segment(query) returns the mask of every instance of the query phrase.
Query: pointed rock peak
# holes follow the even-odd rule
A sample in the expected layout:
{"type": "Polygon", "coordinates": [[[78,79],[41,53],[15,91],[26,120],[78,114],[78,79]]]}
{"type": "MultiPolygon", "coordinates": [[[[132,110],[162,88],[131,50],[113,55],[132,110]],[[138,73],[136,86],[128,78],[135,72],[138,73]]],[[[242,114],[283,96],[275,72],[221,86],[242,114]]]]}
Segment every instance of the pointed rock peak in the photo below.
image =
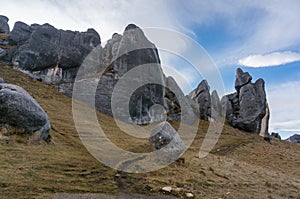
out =
{"type": "Polygon", "coordinates": [[[210,87],[207,81],[206,80],[202,80],[199,85],[198,84],[197,90],[208,90],[209,92],[210,88],[210,87]]]}
{"type": "Polygon", "coordinates": [[[252,81],[252,77],[248,72],[244,72],[241,68],[237,68],[236,73],[236,77],[237,79],[245,77],[250,77],[252,81]]]}
{"type": "Polygon", "coordinates": [[[260,86],[264,87],[265,83],[265,81],[261,78],[259,78],[255,83],[256,86],[260,86]]]}
{"type": "Polygon", "coordinates": [[[216,90],[214,90],[211,95],[214,99],[219,99],[220,100],[219,96],[216,90]]]}
{"type": "Polygon", "coordinates": [[[48,23],[46,23],[41,26],[46,27],[48,27],[55,28],[55,27],[48,23]]]}
{"type": "MultiPolygon", "coordinates": [[[[130,24],[125,28],[120,45],[120,50],[118,51],[122,54],[125,54],[131,51],[133,51],[143,49],[152,49],[156,51],[158,51],[157,50],[154,44],[148,40],[143,31],[137,26],[133,24],[130,24]]],[[[157,52],[154,52],[155,55],[156,53],[155,57],[157,57],[157,52]]]]}
{"type": "Polygon", "coordinates": [[[172,76],[168,76],[167,79],[168,82],[173,81],[171,82],[176,82],[174,78],[172,76]]]}
{"type": "Polygon", "coordinates": [[[241,68],[237,68],[236,71],[236,78],[237,78],[243,74],[244,73],[242,69],[241,68]]]}
{"type": "Polygon", "coordinates": [[[133,38],[135,38],[133,37],[145,40],[147,40],[146,35],[145,37],[144,33],[141,28],[137,26],[134,24],[131,24],[127,25],[127,26],[124,31],[123,36],[133,38]]]}
{"type": "Polygon", "coordinates": [[[120,41],[122,37],[122,35],[117,33],[114,33],[112,36],[112,40],[115,41],[120,41]]]}
{"type": "Polygon", "coordinates": [[[194,100],[195,99],[201,94],[199,93],[206,93],[210,96],[209,92],[210,88],[210,86],[209,86],[207,81],[206,80],[202,80],[199,84],[196,89],[195,89],[189,94],[190,98],[194,100]]]}
{"type": "Polygon", "coordinates": [[[87,31],[87,33],[94,33],[98,34],[96,30],[92,28],[88,28],[87,31]]]}
{"type": "Polygon", "coordinates": [[[127,27],[125,28],[125,32],[126,31],[134,29],[140,29],[137,25],[133,24],[131,24],[127,25],[127,27]]]}
{"type": "Polygon", "coordinates": [[[237,68],[236,73],[235,89],[239,92],[239,89],[243,86],[251,82],[252,78],[252,76],[247,72],[242,72],[244,71],[240,68],[237,68]]]}
{"type": "Polygon", "coordinates": [[[8,22],[9,21],[8,17],[4,16],[5,15],[0,15],[0,20],[2,20],[8,22]]]}

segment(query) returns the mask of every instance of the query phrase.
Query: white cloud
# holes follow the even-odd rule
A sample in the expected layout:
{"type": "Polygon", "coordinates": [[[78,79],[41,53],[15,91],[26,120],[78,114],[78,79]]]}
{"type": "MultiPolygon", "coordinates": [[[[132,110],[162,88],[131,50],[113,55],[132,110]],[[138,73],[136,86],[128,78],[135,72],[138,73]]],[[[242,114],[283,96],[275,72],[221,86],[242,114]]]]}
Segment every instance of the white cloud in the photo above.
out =
{"type": "Polygon", "coordinates": [[[239,60],[239,64],[244,66],[255,67],[263,67],[276,66],[290,63],[298,61],[300,61],[300,53],[299,53],[287,51],[283,52],[276,52],[268,54],[262,55],[251,55],[245,58],[239,60]]]}
{"type": "Polygon", "coordinates": [[[300,108],[299,104],[300,96],[300,82],[290,82],[286,83],[270,86],[272,87],[267,87],[268,100],[270,109],[270,131],[279,132],[296,132],[300,131],[300,108]]]}

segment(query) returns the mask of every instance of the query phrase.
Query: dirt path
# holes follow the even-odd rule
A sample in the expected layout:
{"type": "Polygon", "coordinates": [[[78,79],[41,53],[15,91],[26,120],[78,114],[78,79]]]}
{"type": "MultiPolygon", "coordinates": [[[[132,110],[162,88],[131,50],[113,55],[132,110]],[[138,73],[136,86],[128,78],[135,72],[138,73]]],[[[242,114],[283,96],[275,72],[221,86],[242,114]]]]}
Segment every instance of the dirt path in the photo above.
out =
{"type": "Polygon", "coordinates": [[[159,199],[177,199],[173,196],[170,196],[158,194],[150,195],[132,194],[121,193],[121,194],[117,196],[113,196],[104,194],[97,193],[93,194],[69,194],[63,193],[65,194],[55,194],[53,197],[53,199],[159,199]]]}

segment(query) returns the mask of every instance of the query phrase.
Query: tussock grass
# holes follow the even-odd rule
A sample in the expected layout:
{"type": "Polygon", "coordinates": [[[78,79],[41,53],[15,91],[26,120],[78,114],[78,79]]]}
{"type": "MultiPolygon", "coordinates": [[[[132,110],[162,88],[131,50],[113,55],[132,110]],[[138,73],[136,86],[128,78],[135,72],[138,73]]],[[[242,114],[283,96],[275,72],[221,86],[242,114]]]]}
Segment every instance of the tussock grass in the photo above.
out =
{"type": "MultiPolygon", "coordinates": [[[[4,78],[6,82],[18,85],[27,90],[40,104],[48,114],[51,124],[51,141],[47,143],[37,143],[33,144],[14,142],[0,143],[0,198],[51,198],[56,193],[105,193],[114,195],[124,192],[128,194],[135,193],[146,195],[154,193],[159,194],[166,194],[161,192],[162,186],[170,186],[181,189],[177,192],[172,190],[171,195],[177,197],[184,197],[185,192],[192,192],[198,198],[298,198],[300,190],[300,145],[274,139],[272,145],[264,141],[261,137],[237,130],[226,124],[219,140],[210,154],[202,160],[198,158],[199,150],[208,128],[209,123],[205,121],[200,121],[197,135],[191,146],[179,160],[160,170],[143,174],[126,174],[118,172],[104,165],[91,156],[81,142],[75,128],[72,114],[71,99],[55,91],[54,86],[41,83],[13,70],[8,66],[0,64],[0,77],[4,78]]],[[[148,152],[152,149],[147,139],[134,138],[124,133],[114,124],[114,120],[109,116],[97,113],[99,121],[109,139],[119,147],[134,152],[148,152]]],[[[173,122],[172,126],[177,127],[179,123],[173,122]]],[[[162,195],[156,195],[158,199],[162,195]]]]}

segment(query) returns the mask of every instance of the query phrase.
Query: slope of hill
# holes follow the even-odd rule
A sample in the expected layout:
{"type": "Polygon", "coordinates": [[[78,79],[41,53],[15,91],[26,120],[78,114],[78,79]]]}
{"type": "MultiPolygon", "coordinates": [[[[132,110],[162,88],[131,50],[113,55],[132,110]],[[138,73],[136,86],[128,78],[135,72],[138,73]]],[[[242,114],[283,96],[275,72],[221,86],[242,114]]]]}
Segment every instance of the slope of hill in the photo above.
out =
{"type": "MultiPolygon", "coordinates": [[[[116,171],[104,165],[91,156],[82,144],[75,128],[72,115],[72,100],[56,91],[52,85],[46,85],[30,78],[19,72],[13,70],[8,66],[0,64],[0,77],[4,78],[6,82],[21,86],[32,95],[48,114],[52,127],[50,134],[52,140],[48,143],[27,143],[17,137],[8,143],[1,141],[0,148],[0,198],[75,198],[79,192],[83,198],[93,192],[96,199],[98,193],[104,193],[107,198],[118,195],[130,198],[146,198],[152,196],[152,198],[161,198],[184,197],[186,193],[192,193],[195,198],[299,198],[300,188],[300,145],[274,139],[273,144],[264,141],[262,137],[237,130],[226,124],[219,140],[212,152],[206,157],[202,159],[198,158],[199,149],[206,133],[209,123],[205,121],[200,121],[198,133],[192,145],[180,160],[160,170],[143,174],[128,174],[116,171]],[[169,193],[164,193],[160,188],[170,186],[174,189],[169,193]],[[143,194],[135,196],[131,194],[143,194]]],[[[147,139],[133,138],[123,133],[115,126],[111,117],[98,113],[98,119],[110,139],[116,144],[126,150],[137,152],[150,151],[151,147],[147,139]]],[[[176,122],[171,125],[177,126],[176,122]]]]}

